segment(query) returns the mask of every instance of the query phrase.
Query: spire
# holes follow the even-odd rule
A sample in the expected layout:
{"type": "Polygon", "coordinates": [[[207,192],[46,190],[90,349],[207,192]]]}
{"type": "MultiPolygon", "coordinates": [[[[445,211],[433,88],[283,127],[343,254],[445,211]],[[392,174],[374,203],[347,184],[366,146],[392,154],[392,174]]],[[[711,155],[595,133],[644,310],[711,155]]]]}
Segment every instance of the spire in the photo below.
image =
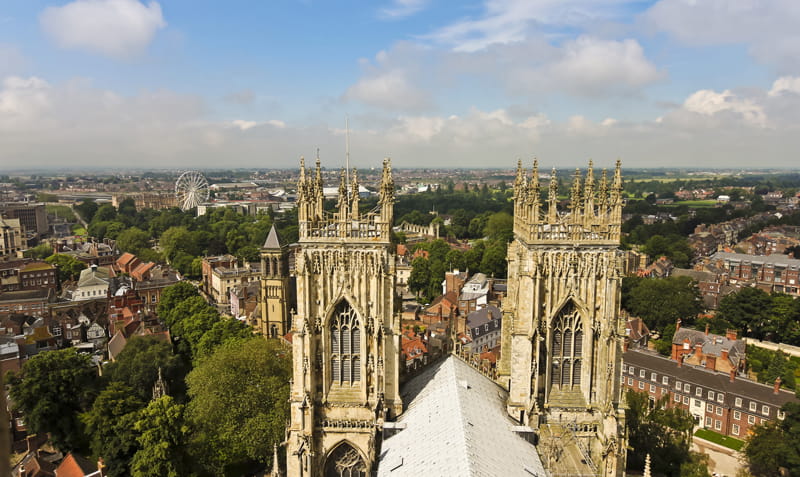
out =
{"type": "Polygon", "coordinates": [[[277,443],[273,443],[273,451],[272,468],[270,472],[268,477],[282,477],[279,466],[278,459],[277,443]]]}
{"type": "Polygon", "coordinates": [[[263,247],[265,249],[280,249],[281,245],[280,240],[275,227],[273,223],[269,232],[266,240],[263,247]]]}
{"type": "Polygon", "coordinates": [[[350,186],[351,188],[351,196],[350,203],[351,201],[352,218],[356,220],[359,216],[359,184],[357,171],[354,167],[352,181],[350,186]]]}
{"type": "Polygon", "coordinates": [[[306,181],[307,181],[305,165],[304,158],[302,155],[300,158],[300,169],[298,182],[297,189],[299,197],[297,198],[302,201],[305,197],[306,188],[306,181]]]}
{"type": "Polygon", "coordinates": [[[540,197],[541,191],[539,180],[538,159],[534,159],[532,172],[532,176],[529,187],[529,200],[537,206],[540,205],[540,197]]]}
{"type": "Polygon", "coordinates": [[[608,211],[608,189],[607,172],[604,168],[601,174],[601,178],[599,184],[597,196],[598,202],[598,216],[603,217],[604,221],[608,211]]]}
{"type": "Polygon", "coordinates": [[[554,225],[557,221],[558,215],[557,209],[558,197],[558,181],[555,166],[552,170],[549,186],[548,199],[548,222],[554,225]]]}
{"type": "Polygon", "coordinates": [[[572,215],[572,223],[579,223],[582,208],[581,199],[581,173],[579,168],[576,168],[573,178],[573,183],[571,188],[570,207],[572,215]]]}
{"type": "Polygon", "coordinates": [[[522,166],[522,160],[518,158],[517,171],[514,186],[514,199],[521,202],[525,197],[525,190],[526,182],[525,173],[522,166]]]}
{"type": "Polygon", "coordinates": [[[340,182],[338,192],[338,202],[337,207],[341,210],[342,208],[347,206],[348,198],[348,192],[346,182],[347,181],[345,168],[342,166],[340,173],[340,182]]]}
{"type": "Polygon", "coordinates": [[[623,185],[622,181],[621,170],[621,160],[617,159],[616,164],[613,182],[611,190],[611,205],[614,206],[621,205],[623,185]]]}
{"type": "Polygon", "coordinates": [[[595,183],[593,169],[593,162],[591,159],[588,164],[587,175],[584,184],[584,216],[587,226],[594,220],[594,211],[595,189],[594,191],[595,183]]]}
{"type": "Polygon", "coordinates": [[[394,183],[391,168],[391,161],[389,158],[385,158],[383,164],[383,172],[381,182],[381,186],[380,202],[383,203],[387,201],[393,203],[394,199],[394,183]]]}
{"type": "Polygon", "coordinates": [[[162,375],[162,369],[163,368],[159,367],[158,372],[158,378],[154,384],[153,389],[153,400],[156,400],[168,394],[167,388],[167,384],[162,375]]]}
{"type": "Polygon", "coordinates": [[[647,453],[646,456],[644,471],[644,476],[642,477],[651,477],[651,458],[649,453],[647,453]]]}

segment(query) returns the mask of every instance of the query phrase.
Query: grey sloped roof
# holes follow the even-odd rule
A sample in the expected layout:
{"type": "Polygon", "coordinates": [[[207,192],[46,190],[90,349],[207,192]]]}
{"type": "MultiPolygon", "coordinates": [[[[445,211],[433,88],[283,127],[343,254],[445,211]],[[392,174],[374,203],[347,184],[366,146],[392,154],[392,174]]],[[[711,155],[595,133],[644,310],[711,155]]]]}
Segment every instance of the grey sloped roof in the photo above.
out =
{"type": "Polygon", "coordinates": [[[429,368],[408,382],[403,388],[402,396],[408,407],[397,421],[403,429],[383,442],[378,469],[378,477],[434,475],[469,477],[474,476],[501,476],[505,477],[547,475],[535,447],[512,430],[516,423],[507,414],[505,408],[507,392],[453,355],[443,361],[429,368]]]}
{"type": "Polygon", "coordinates": [[[280,241],[274,224],[273,224],[270,230],[267,238],[263,247],[263,248],[268,249],[280,249],[281,247],[280,241]]]}

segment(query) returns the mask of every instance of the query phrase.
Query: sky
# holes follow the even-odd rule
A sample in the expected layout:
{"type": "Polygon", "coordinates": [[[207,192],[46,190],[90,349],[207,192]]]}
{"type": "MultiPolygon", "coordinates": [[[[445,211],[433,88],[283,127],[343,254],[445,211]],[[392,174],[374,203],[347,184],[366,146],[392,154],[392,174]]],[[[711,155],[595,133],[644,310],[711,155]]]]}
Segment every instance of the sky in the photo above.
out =
{"type": "Polygon", "coordinates": [[[390,156],[395,167],[514,167],[518,158],[529,164],[535,156],[543,167],[571,168],[591,160],[607,168],[619,157],[626,167],[797,168],[800,136],[800,3],[796,0],[334,0],[75,0],[71,1],[3,0],[0,4],[0,170],[99,168],[296,168],[300,156],[313,159],[318,148],[325,167],[343,166],[348,125],[351,165],[371,168],[390,156]]]}

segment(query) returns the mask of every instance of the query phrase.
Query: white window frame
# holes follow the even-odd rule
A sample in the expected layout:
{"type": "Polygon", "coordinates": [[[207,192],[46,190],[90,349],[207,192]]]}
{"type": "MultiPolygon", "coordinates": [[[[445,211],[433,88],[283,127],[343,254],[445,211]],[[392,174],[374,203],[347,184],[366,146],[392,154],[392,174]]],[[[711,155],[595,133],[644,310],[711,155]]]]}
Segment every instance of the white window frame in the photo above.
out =
{"type": "Polygon", "coordinates": [[[757,403],[752,401],[749,404],[749,410],[753,412],[756,412],[757,410],[757,403]]]}
{"type": "Polygon", "coordinates": [[[733,424],[732,427],[732,434],[738,436],[740,432],[740,426],[737,424],[733,424]]]}
{"type": "Polygon", "coordinates": [[[714,391],[709,390],[707,394],[709,400],[713,401],[715,397],[715,395],[714,391]]]}
{"type": "Polygon", "coordinates": [[[748,424],[753,425],[755,424],[755,417],[751,415],[748,415],[748,424]]]}
{"type": "Polygon", "coordinates": [[[662,383],[664,386],[668,386],[669,384],[669,377],[667,376],[663,376],[662,379],[662,383]]]}
{"type": "Polygon", "coordinates": [[[718,431],[720,431],[722,427],[721,422],[720,420],[715,420],[714,425],[714,429],[718,431]]]}
{"type": "Polygon", "coordinates": [[[765,405],[762,405],[761,415],[769,416],[770,414],[770,410],[769,406],[765,405]]]}
{"type": "Polygon", "coordinates": [[[683,389],[686,394],[687,392],[687,394],[691,392],[691,387],[689,383],[685,383],[683,389]]]}
{"type": "Polygon", "coordinates": [[[741,412],[739,411],[734,411],[733,416],[734,420],[741,420],[741,412]]]}
{"type": "Polygon", "coordinates": [[[738,398],[735,398],[735,406],[738,407],[742,407],[742,399],[740,397],[736,397],[738,398]]]}

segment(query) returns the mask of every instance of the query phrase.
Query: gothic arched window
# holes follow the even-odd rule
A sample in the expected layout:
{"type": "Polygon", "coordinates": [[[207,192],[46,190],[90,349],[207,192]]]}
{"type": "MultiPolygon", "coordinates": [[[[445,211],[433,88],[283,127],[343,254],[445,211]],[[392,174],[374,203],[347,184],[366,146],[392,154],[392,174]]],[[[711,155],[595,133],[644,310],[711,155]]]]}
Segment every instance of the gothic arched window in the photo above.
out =
{"type": "Polygon", "coordinates": [[[551,354],[552,372],[551,384],[561,386],[579,386],[581,381],[583,339],[582,320],[573,303],[568,303],[555,318],[553,322],[551,354]]]}
{"type": "Polygon", "coordinates": [[[326,461],[324,475],[326,477],[367,477],[367,471],[366,464],[357,450],[346,442],[339,445],[331,452],[326,461]]]}
{"type": "Polygon", "coordinates": [[[346,301],[342,301],[335,310],[330,322],[330,354],[331,376],[334,385],[353,385],[361,381],[361,361],[360,357],[361,349],[361,325],[354,310],[346,301]]]}

